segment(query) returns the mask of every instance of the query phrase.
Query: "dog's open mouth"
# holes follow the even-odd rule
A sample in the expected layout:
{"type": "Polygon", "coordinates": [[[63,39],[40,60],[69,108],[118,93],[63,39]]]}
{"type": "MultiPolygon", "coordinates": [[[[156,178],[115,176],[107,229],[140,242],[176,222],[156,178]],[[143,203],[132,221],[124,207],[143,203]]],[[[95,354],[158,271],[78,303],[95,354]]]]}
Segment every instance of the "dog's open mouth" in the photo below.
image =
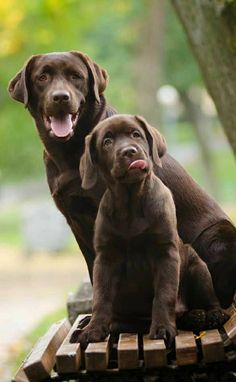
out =
{"type": "Polygon", "coordinates": [[[44,119],[47,130],[49,130],[50,135],[59,138],[65,138],[70,137],[72,136],[74,132],[74,128],[78,120],[79,114],[80,113],[76,113],[74,114],[64,114],[60,116],[54,117],[56,116],[45,116],[44,119]]]}
{"type": "Polygon", "coordinates": [[[142,159],[137,159],[139,160],[136,160],[132,162],[131,163],[128,168],[128,170],[137,169],[144,170],[148,168],[148,164],[147,161],[146,161],[142,159]]]}

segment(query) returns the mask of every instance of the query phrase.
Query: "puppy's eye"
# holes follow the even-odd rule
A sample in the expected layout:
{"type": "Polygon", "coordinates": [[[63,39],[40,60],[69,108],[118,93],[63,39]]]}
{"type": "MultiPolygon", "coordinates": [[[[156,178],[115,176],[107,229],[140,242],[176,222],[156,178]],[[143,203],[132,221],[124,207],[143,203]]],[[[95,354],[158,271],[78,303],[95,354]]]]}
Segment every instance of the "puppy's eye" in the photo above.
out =
{"type": "Polygon", "coordinates": [[[104,138],[103,142],[103,146],[107,148],[108,147],[112,145],[113,143],[113,139],[109,137],[105,137],[107,138],[104,138]]]}
{"type": "Polygon", "coordinates": [[[141,135],[139,131],[136,130],[132,132],[131,135],[133,138],[141,138],[141,135]]]}
{"type": "Polygon", "coordinates": [[[72,73],[70,77],[71,77],[72,80],[78,80],[83,78],[82,74],[75,72],[77,73],[72,73]]]}
{"type": "Polygon", "coordinates": [[[46,82],[49,78],[49,74],[47,73],[42,73],[38,78],[39,81],[42,82],[46,82]]]}

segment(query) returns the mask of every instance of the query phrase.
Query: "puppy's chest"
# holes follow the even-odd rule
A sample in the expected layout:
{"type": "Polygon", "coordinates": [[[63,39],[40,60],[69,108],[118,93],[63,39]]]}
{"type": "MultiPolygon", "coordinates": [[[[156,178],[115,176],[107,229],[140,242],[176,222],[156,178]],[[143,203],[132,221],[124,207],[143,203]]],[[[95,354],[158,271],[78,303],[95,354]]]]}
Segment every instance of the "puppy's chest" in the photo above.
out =
{"type": "Polygon", "coordinates": [[[118,217],[114,216],[111,223],[114,228],[114,233],[119,235],[123,237],[121,238],[127,239],[131,239],[138,236],[142,235],[151,231],[152,228],[147,218],[146,217],[141,215],[139,217],[138,215],[134,217],[127,214],[121,215],[121,213],[118,217]]]}

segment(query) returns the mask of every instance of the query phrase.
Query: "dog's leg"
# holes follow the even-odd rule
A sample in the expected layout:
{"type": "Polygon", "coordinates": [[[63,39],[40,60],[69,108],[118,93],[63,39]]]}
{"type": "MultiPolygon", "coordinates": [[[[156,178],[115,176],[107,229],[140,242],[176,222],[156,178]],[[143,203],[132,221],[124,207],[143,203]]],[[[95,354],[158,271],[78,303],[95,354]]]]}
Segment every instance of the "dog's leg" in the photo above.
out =
{"type": "Polygon", "coordinates": [[[213,285],[210,273],[207,266],[190,246],[185,245],[184,247],[185,255],[188,256],[187,280],[186,287],[186,294],[185,298],[190,309],[182,319],[184,319],[186,325],[190,329],[196,331],[206,329],[220,328],[224,323],[228,317],[221,308],[218,300],[214,291],[213,285]]]}
{"type": "Polygon", "coordinates": [[[178,250],[174,245],[171,245],[162,249],[158,247],[158,255],[152,257],[152,264],[154,284],[154,296],[152,310],[152,320],[149,335],[151,339],[164,339],[167,345],[170,346],[176,334],[175,311],[176,306],[179,283],[180,258],[178,250]]]}
{"type": "Polygon", "coordinates": [[[93,281],[94,279],[93,288],[94,293],[93,300],[92,317],[89,323],[81,332],[79,336],[78,340],[84,348],[89,342],[98,342],[104,340],[109,333],[112,316],[112,306],[114,290],[117,280],[117,264],[114,259],[114,251],[109,248],[108,254],[102,253],[98,253],[94,264],[93,281]],[[112,262],[111,259],[110,260],[112,250],[112,262]]]}

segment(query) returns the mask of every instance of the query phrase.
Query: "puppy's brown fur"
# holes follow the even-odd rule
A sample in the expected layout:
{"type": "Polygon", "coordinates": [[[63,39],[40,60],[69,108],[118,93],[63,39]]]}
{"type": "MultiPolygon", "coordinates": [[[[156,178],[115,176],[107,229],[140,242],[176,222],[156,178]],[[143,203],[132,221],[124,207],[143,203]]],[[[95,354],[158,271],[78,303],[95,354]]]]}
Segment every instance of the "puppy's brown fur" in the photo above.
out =
{"type": "MultiPolygon", "coordinates": [[[[57,206],[66,218],[84,255],[91,278],[95,254],[92,246],[93,228],[99,202],[105,189],[104,184],[100,178],[93,189],[86,191],[81,188],[81,181],[78,171],[81,156],[84,150],[85,138],[93,129],[97,123],[116,113],[107,103],[103,93],[106,87],[108,77],[106,71],[84,54],[77,51],[72,52],[52,53],[32,56],[10,82],[9,91],[12,98],[24,104],[33,117],[44,147],[44,159],[49,187],[53,198],[57,206]],[[48,118],[53,117],[57,120],[65,121],[69,114],[72,116],[72,127],[65,136],[57,136],[48,118]]],[[[175,202],[179,235],[185,243],[191,243],[202,259],[207,263],[211,273],[217,295],[222,305],[226,307],[230,305],[236,286],[236,229],[228,217],[211,197],[205,193],[181,166],[167,153],[161,158],[162,166],[155,169],[155,173],[171,191],[175,202]]]]}
{"type": "Polygon", "coordinates": [[[107,189],[102,198],[95,224],[94,245],[96,253],[93,278],[94,282],[94,296],[92,320],[79,336],[79,341],[83,343],[103,340],[108,333],[112,322],[118,319],[130,321],[143,317],[151,317],[151,324],[149,334],[151,338],[163,338],[170,344],[176,334],[175,313],[182,314],[188,310],[201,308],[207,310],[207,320],[204,324],[209,327],[221,325],[225,318],[213,290],[211,277],[206,265],[198,256],[190,246],[182,244],[178,236],[174,202],[170,191],[153,172],[153,167],[161,166],[161,158],[166,150],[165,139],[141,117],[125,116],[114,116],[99,124],[86,139],[86,146],[80,167],[83,188],[88,189],[93,187],[98,176],[102,176],[106,183],[107,189]],[[212,322],[212,317],[217,317],[216,322],[212,322]]]}

